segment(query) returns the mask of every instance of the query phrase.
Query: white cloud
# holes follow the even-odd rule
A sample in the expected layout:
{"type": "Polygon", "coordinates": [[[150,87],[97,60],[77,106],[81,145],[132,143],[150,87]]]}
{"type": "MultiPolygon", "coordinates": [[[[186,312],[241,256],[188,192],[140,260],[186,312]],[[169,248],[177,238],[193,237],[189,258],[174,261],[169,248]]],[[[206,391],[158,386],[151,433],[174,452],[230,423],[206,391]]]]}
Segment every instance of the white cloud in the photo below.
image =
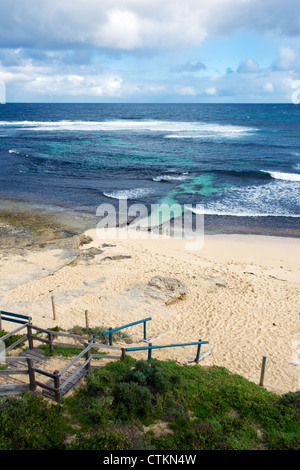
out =
{"type": "Polygon", "coordinates": [[[209,87],[205,89],[205,93],[208,95],[216,95],[217,91],[216,87],[209,87]]]}
{"type": "MultiPolygon", "coordinates": [[[[246,32],[272,32],[268,37],[278,45],[284,36],[300,36],[299,0],[259,0],[114,0],[4,0],[0,0],[1,7],[0,28],[0,77],[7,85],[8,95],[11,100],[54,97],[75,97],[85,96],[134,100],[141,97],[166,100],[175,98],[193,101],[196,95],[207,101],[232,101],[297,100],[297,91],[287,80],[288,76],[296,82],[299,77],[297,67],[297,38],[291,38],[284,46],[280,47],[273,63],[268,68],[262,51],[254,56],[254,47],[245,47],[245,60],[241,62],[244,44],[239,44],[234,51],[225,48],[215,51],[214,40],[209,43],[209,38],[235,34],[244,41],[246,32]],[[206,38],[207,42],[200,51],[199,47],[206,38]],[[205,48],[211,53],[202,54],[205,48]]],[[[259,36],[252,34],[257,42],[259,36]]],[[[230,38],[227,44],[234,44],[230,38]]]]}
{"type": "Polygon", "coordinates": [[[65,47],[71,44],[84,44],[99,47],[118,48],[127,50],[142,47],[174,47],[190,45],[199,45],[207,37],[227,35],[242,28],[249,30],[278,32],[288,36],[299,35],[300,23],[298,0],[263,0],[205,0],[152,0],[72,0],[1,0],[0,37],[0,44],[5,47],[16,47],[20,45],[30,47],[65,47]]]}
{"type": "Polygon", "coordinates": [[[290,70],[294,65],[298,58],[298,54],[294,51],[288,47],[281,46],[278,50],[277,56],[275,61],[274,68],[277,70],[290,70]]]}
{"type": "Polygon", "coordinates": [[[197,93],[194,87],[190,86],[178,86],[175,88],[177,92],[181,95],[186,96],[190,95],[191,96],[195,96],[197,93]]]}
{"type": "Polygon", "coordinates": [[[291,94],[290,98],[293,104],[299,104],[300,102],[300,80],[294,80],[290,78],[286,81],[287,86],[293,89],[294,90],[291,94]]]}
{"type": "Polygon", "coordinates": [[[52,97],[61,95],[70,96],[88,95],[91,96],[109,96],[113,97],[121,95],[122,90],[123,80],[122,76],[111,71],[105,71],[102,73],[91,73],[80,74],[67,71],[63,69],[56,69],[54,74],[52,68],[42,67],[38,67],[28,64],[27,66],[15,67],[9,70],[0,67],[0,77],[6,83],[8,88],[22,91],[25,96],[31,96],[31,95],[52,97]]]}
{"type": "Polygon", "coordinates": [[[254,73],[258,72],[259,68],[258,64],[252,59],[248,59],[245,61],[240,63],[239,67],[238,67],[237,71],[241,73],[254,73]]]}
{"type": "Polygon", "coordinates": [[[134,12],[126,10],[112,10],[108,12],[108,20],[94,35],[96,45],[100,47],[111,47],[129,50],[138,47],[142,45],[141,30],[141,23],[134,12]]]}
{"type": "Polygon", "coordinates": [[[274,91],[274,87],[272,83],[270,82],[268,82],[264,84],[263,87],[264,91],[268,92],[269,93],[273,93],[274,91]]]}

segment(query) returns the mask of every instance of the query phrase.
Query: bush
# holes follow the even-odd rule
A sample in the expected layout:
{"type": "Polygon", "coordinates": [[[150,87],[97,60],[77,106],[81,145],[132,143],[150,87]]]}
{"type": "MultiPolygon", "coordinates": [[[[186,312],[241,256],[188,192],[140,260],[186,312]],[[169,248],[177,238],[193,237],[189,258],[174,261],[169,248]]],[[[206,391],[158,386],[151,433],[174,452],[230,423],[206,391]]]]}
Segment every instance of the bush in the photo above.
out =
{"type": "Polygon", "coordinates": [[[112,421],[114,420],[114,414],[112,410],[112,406],[113,398],[109,396],[100,396],[102,397],[97,397],[92,400],[88,400],[84,409],[84,413],[85,417],[91,423],[99,425],[106,426],[112,421]]]}
{"type": "MultiPolygon", "coordinates": [[[[5,348],[7,348],[21,338],[24,335],[19,335],[15,334],[4,340],[5,346],[5,348]]],[[[7,334],[9,333],[3,330],[0,330],[0,339],[7,334]]],[[[24,340],[23,342],[18,345],[18,347],[20,347],[24,346],[25,342],[24,340]]]]}
{"type": "Polygon", "coordinates": [[[86,433],[91,433],[91,440],[83,440],[81,445],[96,448],[105,445],[95,437],[97,433],[122,428],[130,437],[136,448],[145,447],[158,450],[251,450],[261,447],[272,450],[300,450],[299,417],[297,413],[299,394],[290,393],[281,397],[221,367],[181,366],[172,361],[137,361],[127,355],[124,360],[109,363],[105,368],[93,372],[86,382],[86,386],[71,397],[74,405],[74,417],[80,419],[86,433]],[[141,435],[140,426],[141,422],[147,426],[154,424],[157,419],[168,424],[168,432],[158,437],[152,430],[141,435]]]}
{"type": "Polygon", "coordinates": [[[62,408],[57,405],[49,405],[42,397],[34,396],[30,394],[25,394],[20,397],[6,397],[0,398],[0,450],[39,450],[64,449],[64,440],[66,436],[66,425],[62,415],[62,408]]]}
{"type": "Polygon", "coordinates": [[[169,383],[169,377],[167,373],[158,363],[147,361],[141,360],[136,363],[135,368],[120,378],[120,382],[135,382],[140,385],[144,385],[149,387],[153,393],[162,393],[166,391],[168,387],[169,383]]]}
{"type": "Polygon", "coordinates": [[[151,393],[148,388],[139,384],[135,382],[121,382],[115,386],[113,392],[114,400],[114,404],[117,409],[117,414],[122,420],[127,421],[131,419],[137,418],[141,418],[147,416],[151,409],[151,401],[152,397],[151,393]]]}

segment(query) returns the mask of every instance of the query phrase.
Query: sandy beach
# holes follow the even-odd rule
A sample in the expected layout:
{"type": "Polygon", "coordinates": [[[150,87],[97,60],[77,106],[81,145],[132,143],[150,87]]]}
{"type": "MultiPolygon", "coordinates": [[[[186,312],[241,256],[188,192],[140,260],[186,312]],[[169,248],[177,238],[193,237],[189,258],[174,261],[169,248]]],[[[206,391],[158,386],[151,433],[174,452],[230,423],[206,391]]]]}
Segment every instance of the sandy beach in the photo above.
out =
{"type": "MultiPolygon", "coordinates": [[[[222,366],[258,384],[263,354],[267,356],[264,387],[279,394],[300,390],[300,241],[296,238],[243,235],[205,235],[203,248],[196,250],[187,249],[187,240],[153,237],[132,239],[127,236],[125,228],[110,232],[106,239],[98,238],[96,229],[89,229],[84,235],[74,234],[58,237],[41,234],[39,241],[7,246],[1,250],[0,271],[1,310],[31,315],[34,325],[47,328],[59,326],[67,330],[76,325],[85,326],[85,313],[87,309],[91,328],[103,325],[114,328],[149,317],[153,320],[147,322],[147,336],[155,346],[196,341],[200,339],[208,342],[200,352],[211,352],[199,362],[201,366],[222,366]],[[177,285],[173,292],[165,287],[170,279],[177,285]],[[53,318],[51,295],[55,300],[57,319],[53,318]]],[[[195,357],[196,346],[154,349],[152,357],[164,360],[172,359],[186,365],[195,357]]],[[[132,336],[134,345],[142,345],[143,329],[141,323],[127,330],[132,336]]],[[[10,331],[17,327],[12,323],[3,322],[3,329],[10,331]]],[[[131,354],[138,358],[147,358],[147,353],[143,351],[131,354]]]]}

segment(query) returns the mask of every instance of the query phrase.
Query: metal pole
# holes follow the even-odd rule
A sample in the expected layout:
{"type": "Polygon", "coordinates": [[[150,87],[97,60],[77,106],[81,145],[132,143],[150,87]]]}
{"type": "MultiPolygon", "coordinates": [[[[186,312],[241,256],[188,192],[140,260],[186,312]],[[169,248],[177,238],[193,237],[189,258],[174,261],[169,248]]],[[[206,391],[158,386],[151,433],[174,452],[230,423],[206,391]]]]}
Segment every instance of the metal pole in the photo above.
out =
{"type": "MultiPolygon", "coordinates": [[[[111,347],[112,345],[112,333],[109,333],[109,343],[111,347]]],[[[110,330],[112,330],[111,326],[109,329],[110,330]]]]}
{"type": "Polygon", "coordinates": [[[143,324],[144,328],[144,340],[146,340],[146,321],[142,322],[145,324],[143,324]]]}
{"type": "Polygon", "coordinates": [[[200,355],[201,345],[202,340],[200,339],[199,338],[199,343],[197,348],[197,352],[195,361],[198,362],[199,360],[200,355]]]}
{"type": "Polygon", "coordinates": [[[263,355],[262,365],[261,369],[261,373],[259,385],[262,386],[263,386],[264,376],[265,375],[266,361],[267,356],[265,355],[263,355]]]}
{"type": "Polygon", "coordinates": [[[149,343],[148,356],[148,360],[151,360],[152,356],[152,343],[149,343]]]}

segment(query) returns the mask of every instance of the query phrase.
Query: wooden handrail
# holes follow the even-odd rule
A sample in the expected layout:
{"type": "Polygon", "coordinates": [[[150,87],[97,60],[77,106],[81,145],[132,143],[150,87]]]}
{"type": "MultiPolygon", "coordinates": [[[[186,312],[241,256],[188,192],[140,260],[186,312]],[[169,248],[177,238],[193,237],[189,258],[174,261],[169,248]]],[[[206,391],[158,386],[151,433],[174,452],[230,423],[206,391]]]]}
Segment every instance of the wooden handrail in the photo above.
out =
{"type": "Polygon", "coordinates": [[[19,331],[23,329],[27,326],[27,324],[23,324],[23,325],[10,332],[5,335],[1,337],[0,338],[3,342],[6,338],[7,339],[11,336],[15,334],[19,331]]]}
{"type": "Polygon", "coordinates": [[[85,354],[92,348],[91,345],[89,345],[83,350],[82,350],[80,354],[79,354],[68,364],[60,371],[59,370],[58,374],[60,377],[75,363],[85,354]]]}
{"type": "Polygon", "coordinates": [[[73,380],[74,376],[76,376],[78,373],[80,371],[86,367],[90,362],[91,361],[91,357],[88,359],[72,373],[68,378],[64,380],[64,382],[60,384],[60,389],[61,389],[66,386],[69,382],[73,380]]]}

